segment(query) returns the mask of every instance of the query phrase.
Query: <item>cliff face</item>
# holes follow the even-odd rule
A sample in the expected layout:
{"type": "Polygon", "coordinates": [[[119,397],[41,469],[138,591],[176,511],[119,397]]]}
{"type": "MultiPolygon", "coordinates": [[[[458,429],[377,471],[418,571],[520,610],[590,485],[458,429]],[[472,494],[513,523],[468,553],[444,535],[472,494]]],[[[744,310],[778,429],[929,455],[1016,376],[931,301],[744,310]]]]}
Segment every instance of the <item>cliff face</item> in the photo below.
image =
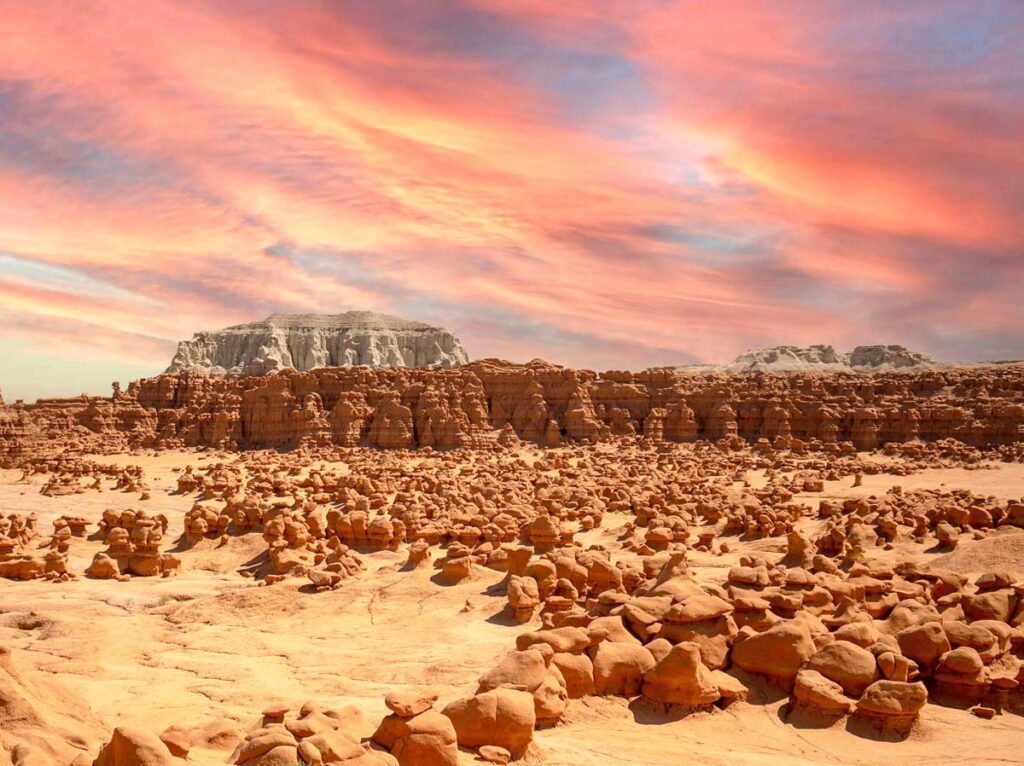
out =
{"type": "Polygon", "coordinates": [[[7,407],[0,399],[0,467],[4,467],[17,455],[23,450],[29,438],[32,428],[30,416],[21,408],[7,407]]]}
{"type": "Polygon", "coordinates": [[[397,367],[451,368],[467,362],[469,358],[457,338],[445,329],[371,312],[354,311],[336,315],[273,315],[260,322],[229,327],[219,331],[197,333],[191,341],[182,341],[167,372],[197,371],[215,374],[259,375],[282,369],[309,370],[322,367],[347,367],[365,365],[378,368],[397,367]]]}
{"type": "Polygon", "coordinates": [[[479,447],[516,438],[550,446],[564,443],[605,441],[617,436],[638,435],[651,442],[738,439],[754,442],[765,438],[782,447],[794,442],[847,443],[857,449],[873,449],[886,443],[953,438],[974,446],[992,446],[1024,441],[1024,365],[855,373],[758,373],[737,375],[680,373],[669,370],[597,373],[536,362],[524,366],[484,359],[452,370],[335,368],[261,376],[223,378],[187,373],[167,374],[136,382],[113,397],[52,400],[10,408],[0,424],[0,454],[12,459],[28,440],[57,449],[68,446],[110,451],[134,447],[214,446],[231,449],[294,448],[303,445],[371,446],[384,448],[479,447]]]}
{"type": "Polygon", "coordinates": [[[761,370],[782,371],[794,371],[816,369],[826,370],[831,369],[837,370],[849,367],[847,355],[837,352],[832,346],[816,345],[807,347],[787,346],[780,346],[748,351],[742,354],[730,363],[722,367],[723,371],[736,372],[761,370]]]}
{"type": "Polygon", "coordinates": [[[900,345],[872,345],[858,346],[848,353],[839,352],[831,345],[814,345],[805,347],[791,346],[778,346],[745,352],[729,363],[713,369],[730,373],[760,371],[783,372],[819,371],[834,372],[847,370],[872,371],[902,368],[922,369],[937,366],[936,362],[926,355],[911,351],[900,345]]]}
{"type": "Polygon", "coordinates": [[[898,368],[915,368],[935,366],[936,362],[926,355],[911,351],[902,346],[896,345],[868,345],[855,347],[849,356],[849,363],[852,367],[861,369],[898,368]]]}

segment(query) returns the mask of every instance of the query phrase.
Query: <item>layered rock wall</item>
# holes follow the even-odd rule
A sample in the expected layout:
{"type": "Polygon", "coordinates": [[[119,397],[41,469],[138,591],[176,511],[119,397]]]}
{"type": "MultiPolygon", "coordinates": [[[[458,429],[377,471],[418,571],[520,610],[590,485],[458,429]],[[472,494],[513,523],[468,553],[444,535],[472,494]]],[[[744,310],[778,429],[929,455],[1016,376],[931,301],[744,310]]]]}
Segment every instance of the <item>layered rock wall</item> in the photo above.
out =
{"type": "Polygon", "coordinates": [[[804,347],[787,345],[747,351],[726,365],[704,368],[710,371],[716,371],[732,373],[761,371],[768,372],[834,372],[855,370],[860,371],[874,371],[896,369],[924,369],[939,366],[937,362],[925,354],[911,351],[900,345],[866,345],[858,346],[848,353],[839,352],[831,345],[815,345],[804,347]]]}
{"type": "Polygon", "coordinates": [[[846,372],[829,374],[692,374],[663,370],[597,373],[536,362],[525,366],[484,359],[452,370],[328,368],[263,376],[219,378],[189,373],[167,374],[135,382],[110,398],[79,397],[0,409],[0,455],[10,461],[28,441],[58,443],[87,440],[94,449],[193,446],[290,449],[305,444],[393,448],[482,446],[509,429],[520,439],[550,446],[566,442],[596,442],[633,434],[653,440],[684,441],[739,438],[747,441],[849,443],[858,450],[874,449],[890,442],[953,438],[978,447],[1024,441],[1024,365],[885,372],[873,375],[846,372]]]}
{"type": "Polygon", "coordinates": [[[24,411],[7,407],[0,401],[0,467],[3,467],[22,451],[30,431],[30,418],[24,411]]]}
{"type": "Polygon", "coordinates": [[[467,362],[469,358],[457,338],[445,329],[372,312],[354,311],[336,315],[273,315],[260,322],[234,326],[218,331],[197,333],[192,340],[181,342],[167,372],[199,371],[215,374],[259,375],[282,369],[309,370],[322,367],[345,366],[451,368],[467,362]]]}

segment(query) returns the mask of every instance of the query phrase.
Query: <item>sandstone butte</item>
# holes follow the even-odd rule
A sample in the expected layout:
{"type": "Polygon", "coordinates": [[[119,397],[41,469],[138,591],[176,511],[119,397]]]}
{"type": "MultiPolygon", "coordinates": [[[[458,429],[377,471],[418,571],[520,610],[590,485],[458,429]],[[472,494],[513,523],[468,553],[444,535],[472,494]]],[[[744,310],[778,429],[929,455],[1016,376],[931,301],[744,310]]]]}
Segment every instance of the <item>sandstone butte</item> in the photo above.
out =
{"type": "Polygon", "coordinates": [[[474,763],[587,764],[754,763],[1015,763],[1024,719],[1024,365],[736,374],[671,370],[603,372],[483,360],[448,369],[333,367],[243,376],[173,372],[114,388],[114,395],[0,404],[0,766],[167,766],[224,763],[252,766],[467,766],[474,763]]]}
{"type": "Polygon", "coordinates": [[[216,374],[263,374],[281,369],[307,370],[320,367],[337,366],[452,368],[469,360],[457,336],[442,328],[369,311],[349,311],[333,315],[303,314],[275,314],[262,321],[198,333],[190,340],[181,342],[167,372],[198,371],[216,374]]]}

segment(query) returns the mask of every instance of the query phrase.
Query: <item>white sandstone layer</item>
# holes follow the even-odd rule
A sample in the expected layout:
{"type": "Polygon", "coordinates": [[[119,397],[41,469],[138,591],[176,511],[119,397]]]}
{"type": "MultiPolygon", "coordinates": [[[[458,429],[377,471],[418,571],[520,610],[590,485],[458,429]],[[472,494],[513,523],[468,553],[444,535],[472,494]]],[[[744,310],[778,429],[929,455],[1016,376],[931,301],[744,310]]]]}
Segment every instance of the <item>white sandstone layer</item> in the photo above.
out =
{"type": "Polygon", "coordinates": [[[275,314],[262,321],[196,333],[191,341],[181,341],[167,372],[200,371],[210,374],[233,374],[256,375],[289,368],[303,371],[319,367],[346,366],[451,368],[468,362],[468,357],[457,337],[443,328],[367,311],[350,311],[338,315],[275,314]]]}

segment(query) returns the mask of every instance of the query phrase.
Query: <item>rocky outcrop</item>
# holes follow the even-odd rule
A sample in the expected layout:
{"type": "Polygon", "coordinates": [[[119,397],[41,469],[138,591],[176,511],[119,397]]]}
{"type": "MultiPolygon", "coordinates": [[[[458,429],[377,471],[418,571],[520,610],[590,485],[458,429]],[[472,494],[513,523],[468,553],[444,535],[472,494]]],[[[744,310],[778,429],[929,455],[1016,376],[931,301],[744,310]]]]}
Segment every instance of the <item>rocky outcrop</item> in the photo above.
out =
{"type": "Polygon", "coordinates": [[[934,366],[936,362],[929,356],[909,350],[902,346],[896,345],[868,345],[856,347],[849,355],[849,365],[856,369],[907,368],[917,368],[934,366]]]}
{"type": "Polygon", "coordinates": [[[12,465],[15,458],[23,451],[30,427],[29,421],[23,410],[7,407],[0,399],[0,468],[12,465]]]}
{"type": "Polygon", "coordinates": [[[744,352],[731,362],[713,369],[730,373],[764,371],[783,372],[818,371],[822,372],[851,370],[870,371],[909,368],[919,369],[937,366],[936,361],[926,355],[911,351],[900,345],[859,345],[848,353],[838,352],[832,345],[813,345],[808,347],[790,346],[778,346],[744,352]]]}
{"type": "Polygon", "coordinates": [[[809,347],[787,346],[779,346],[747,351],[737,357],[731,362],[721,367],[722,371],[735,372],[765,370],[780,371],[816,369],[829,370],[840,370],[848,367],[848,356],[836,351],[831,345],[814,345],[809,347]]]}
{"type": "Polygon", "coordinates": [[[723,375],[657,370],[634,372],[576,370],[538,361],[523,365],[484,359],[449,370],[345,368],[339,367],[224,378],[192,373],[173,373],[134,382],[111,398],[81,397],[14,406],[0,420],[0,458],[13,465],[27,449],[114,452],[137,447],[158,448],[209,446],[227,449],[370,446],[390,449],[479,447],[525,441],[547,446],[639,437],[646,442],[739,441],[762,445],[758,449],[824,449],[841,454],[907,443],[935,443],[949,438],[976,448],[1024,442],[1024,366],[1002,366],[897,370],[866,374],[854,372],[723,375]]]}
{"type": "Polygon", "coordinates": [[[189,341],[182,341],[167,372],[198,371],[214,374],[258,375],[283,369],[309,370],[324,367],[350,367],[364,365],[376,368],[397,367],[452,368],[467,362],[469,358],[457,338],[445,329],[378,313],[363,311],[351,311],[335,315],[311,315],[275,314],[262,321],[198,333],[189,341]]]}
{"type": "Polygon", "coordinates": [[[85,701],[59,678],[52,678],[18,661],[25,653],[13,648],[6,640],[0,647],[0,758],[0,762],[28,766],[35,764],[72,764],[81,753],[82,743],[94,739],[103,733],[103,724],[85,701]]]}

